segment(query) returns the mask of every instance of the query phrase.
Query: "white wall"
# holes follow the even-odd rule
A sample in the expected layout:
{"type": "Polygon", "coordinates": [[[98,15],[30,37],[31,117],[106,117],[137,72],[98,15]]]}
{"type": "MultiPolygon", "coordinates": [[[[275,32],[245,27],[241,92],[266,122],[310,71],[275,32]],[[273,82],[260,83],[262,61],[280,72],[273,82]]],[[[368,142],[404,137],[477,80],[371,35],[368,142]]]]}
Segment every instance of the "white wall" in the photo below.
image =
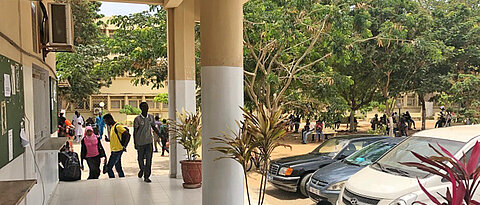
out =
{"type": "MultiPolygon", "coordinates": [[[[2,19],[0,26],[0,32],[12,40],[24,50],[29,53],[37,57],[35,58],[23,53],[10,44],[8,41],[0,37],[0,54],[17,62],[23,65],[24,79],[25,115],[33,124],[34,114],[33,90],[32,67],[33,64],[38,65],[49,72],[49,76],[55,76],[55,73],[49,69],[47,65],[55,69],[55,53],[49,53],[43,63],[41,54],[33,51],[32,19],[31,12],[31,3],[36,1],[24,0],[0,0],[0,19],[2,19]]],[[[25,153],[16,158],[4,167],[0,169],[0,180],[14,180],[37,179],[38,182],[29,193],[26,198],[21,204],[33,204],[37,205],[41,204],[44,198],[46,205],[48,202],[49,196],[53,193],[58,181],[57,155],[55,151],[43,152],[36,152],[36,159],[39,169],[36,169],[33,153],[31,149],[35,150],[34,143],[32,146],[25,149],[25,153]],[[45,186],[45,197],[42,197],[43,189],[45,186]],[[39,176],[42,172],[43,184],[39,176]]],[[[26,132],[31,142],[35,142],[33,126],[27,123],[27,127],[26,132]]],[[[44,105],[45,109],[49,110],[50,105],[44,105]]],[[[43,3],[45,3],[53,0],[48,0],[43,3]]]]}

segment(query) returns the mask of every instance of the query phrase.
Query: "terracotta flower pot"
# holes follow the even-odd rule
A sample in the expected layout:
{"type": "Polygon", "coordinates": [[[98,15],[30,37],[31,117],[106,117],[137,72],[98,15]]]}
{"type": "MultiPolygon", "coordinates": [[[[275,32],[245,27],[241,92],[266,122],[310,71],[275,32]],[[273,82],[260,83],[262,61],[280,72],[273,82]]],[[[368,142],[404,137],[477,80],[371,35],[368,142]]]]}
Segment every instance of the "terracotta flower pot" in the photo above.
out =
{"type": "Polygon", "coordinates": [[[201,173],[202,167],[201,160],[191,160],[193,161],[187,160],[182,160],[184,161],[180,161],[181,165],[182,172],[182,176],[184,181],[183,186],[184,188],[191,189],[200,188],[202,184],[202,171],[201,173]]]}

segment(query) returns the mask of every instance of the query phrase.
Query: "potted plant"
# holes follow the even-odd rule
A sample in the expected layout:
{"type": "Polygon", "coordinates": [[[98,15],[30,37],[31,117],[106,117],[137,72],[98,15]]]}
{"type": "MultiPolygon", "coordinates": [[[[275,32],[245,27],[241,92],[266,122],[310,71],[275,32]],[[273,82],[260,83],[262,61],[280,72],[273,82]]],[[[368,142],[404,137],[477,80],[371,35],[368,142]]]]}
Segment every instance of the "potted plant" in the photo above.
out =
{"type": "Polygon", "coordinates": [[[170,122],[172,137],[171,136],[172,142],[177,142],[185,148],[186,152],[186,160],[180,161],[181,165],[182,173],[183,181],[184,179],[183,187],[189,189],[200,188],[202,181],[202,176],[201,171],[202,167],[201,160],[196,160],[199,156],[197,151],[201,144],[201,116],[200,112],[195,113],[191,113],[183,111],[182,113],[177,113],[177,121],[171,120],[170,122]]]}
{"type": "Polygon", "coordinates": [[[243,121],[237,123],[239,130],[237,133],[233,132],[230,136],[226,135],[218,137],[213,137],[212,140],[219,145],[210,150],[221,152],[225,155],[217,159],[232,159],[241,164],[243,169],[247,192],[248,204],[251,204],[247,173],[246,167],[252,157],[252,153],[255,149],[259,151],[260,158],[263,160],[260,170],[261,177],[257,204],[260,205],[264,203],[267,181],[267,171],[270,160],[270,157],[275,148],[282,146],[292,149],[290,145],[280,143],[280,140],[286,135],[285,126],[285,117],[282,113],[282,110],[268,109],[263,104],[259,104],[259,107],[256,107],[256,113],[242,108],[243,112],[243,121]]]}

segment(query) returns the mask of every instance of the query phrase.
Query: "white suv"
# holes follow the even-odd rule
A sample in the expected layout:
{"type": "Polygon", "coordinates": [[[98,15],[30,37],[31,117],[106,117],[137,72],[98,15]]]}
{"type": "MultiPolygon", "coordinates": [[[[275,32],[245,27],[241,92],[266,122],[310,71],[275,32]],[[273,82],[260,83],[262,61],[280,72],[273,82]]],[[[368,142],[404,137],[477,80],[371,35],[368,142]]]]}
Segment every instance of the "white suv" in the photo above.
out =
{"type": "MultiPolygon", "coordinates": [[[[420,162],[417,158],[412,155],[410,151],[414,151],[423,156],[431,156],[438,155],[427,145],[431,144],[437,148],[437,143],[454,154],[456,158],[461,158],[465,152],[469,156],[476,141],[480,141],[480,125],[469,125],[435,129],[419,132],[408,138],[389,151],[375,163],[363,169],[351,177],[345,185],[337,201],[337,205],[362,205],[367,204],[390,205],[410,205],[417,200],[428,204],[432,204],[428,198],[418,186],[417,177],[426,189],[441,201],[441,197],[437,193],[445,194],[447,187],[451,187],[451,183],[447,180],[439,176],[429,174],[413,167],[409,167],[398,163],[401,162],[420,162]]],[[[474,199],[480,201],[480,191],[476,191],[474,199]]]]}

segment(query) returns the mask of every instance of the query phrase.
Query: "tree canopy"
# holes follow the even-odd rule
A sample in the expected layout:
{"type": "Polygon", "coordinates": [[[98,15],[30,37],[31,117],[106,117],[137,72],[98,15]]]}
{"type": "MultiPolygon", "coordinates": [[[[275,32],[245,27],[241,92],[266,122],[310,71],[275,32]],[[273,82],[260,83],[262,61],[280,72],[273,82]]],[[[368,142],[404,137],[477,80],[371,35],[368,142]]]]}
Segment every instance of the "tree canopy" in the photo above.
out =
{"type": "MultiPolygon", "coordinates": [[[[250,0],[244,6],[244,58],[246,106],[254,109],[261,104],[272,110],[282,109],[306,116],[338,115],[350,110],[350,114],[377,104],[390,116],[395,99],[406,93],[417,93],[423,108],[429,99],[424,96],[434,94],[441,95],[441,102],[458,108],[461,115],[477,117],[480,110],[479,93],[478,89],[480,62],[480,0],[451,1],[445,0],[329,0],[325,1],[303,0],[250,0]]],[[[98,14],[100,3],[83,0],[72,0],[76,33],[75,38],[76,53],[57,53],[57,68],[60,79],[70,82],[71,88],[61,90],[61,94],[71,100],[82,100],[110,83],[112,78],[126,74],[134,77],[133,83],[159,88],[167,77],[167,66],[166,11],[161,7],[151,6],[149,11],[125,16],[114,16],[109,22],[119,28],[109,38],[99,31],[102,16],[98,14]]],[[[199,79],[200,68],[198,50],[196,50],[196,75],[199,79]]],[[[166,101],[165,96],[158,96],[159,100],[166,101]]],[[[197,25],[196,34],[198,38],[199,29],[197,25]]]]}

